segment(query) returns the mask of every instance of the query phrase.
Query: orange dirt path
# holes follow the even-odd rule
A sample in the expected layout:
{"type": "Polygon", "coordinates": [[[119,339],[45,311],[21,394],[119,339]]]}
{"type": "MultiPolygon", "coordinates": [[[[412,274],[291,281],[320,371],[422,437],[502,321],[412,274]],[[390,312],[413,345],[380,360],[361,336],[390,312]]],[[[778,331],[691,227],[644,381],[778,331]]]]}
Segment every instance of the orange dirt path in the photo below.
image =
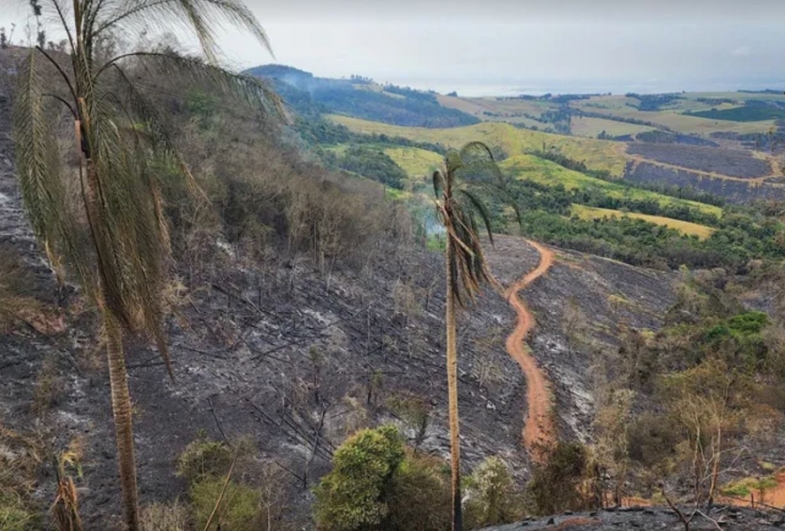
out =
{"type": "Polygon", "coordinates": [[[546,273],[553,263],[554,256],[552,251],[535,242],[527,240],[540,254],[539,265],[507,290],[508,301],[515,310],[518,317],[516,327],[506,340],[506,349],[510,356],[518,362],[526,378],[528,415],[524,422],[523,441],[533,460],[539,461],[542,457],[541,451],[552,443],[555,437],[555,431],[551,416],[552,396],[549,383],[524,341],[535,323],[533,316],[518,294],[533,281],[546,273]]]}

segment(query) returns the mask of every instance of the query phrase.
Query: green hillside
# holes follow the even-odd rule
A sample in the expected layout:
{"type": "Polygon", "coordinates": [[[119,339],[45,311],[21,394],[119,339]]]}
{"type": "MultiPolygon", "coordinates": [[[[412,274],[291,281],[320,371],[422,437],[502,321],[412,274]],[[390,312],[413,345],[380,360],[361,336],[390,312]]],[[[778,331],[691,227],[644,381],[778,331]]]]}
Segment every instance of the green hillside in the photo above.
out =
{"type": "Polygon", "coordinates": [[[505,123],[489,122],[463,127],[435,129],[397,126],[382,123],[336,115],[327,115],[329,119],[359,133],[386,135],[390,137],[399,137],[422,142],[438,143],[448,147],[459,147],[470,141],[481,141],[492,147],[502,149],[507,156],[521,155],[530,151],[555,148],[564,155],[574,160],[583,161],[591,169],[608,171],[611,175],[619,177],[623,175],[626,162],[623,144],[609,141],[572,137],[521,129],[505,123]]]}

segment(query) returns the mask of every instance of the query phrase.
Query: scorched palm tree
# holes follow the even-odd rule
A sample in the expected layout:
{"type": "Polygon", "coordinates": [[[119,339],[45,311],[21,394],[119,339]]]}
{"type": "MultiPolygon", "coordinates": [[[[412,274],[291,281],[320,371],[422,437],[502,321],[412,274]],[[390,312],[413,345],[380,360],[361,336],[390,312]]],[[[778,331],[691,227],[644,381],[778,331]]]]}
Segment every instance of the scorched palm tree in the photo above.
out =
{"type": "Polygon", "coordinates": [[[460,449],[457,380],[457,364],[456,309],[474,301],[484,283],[498,286],[487,266],[480,241],[478,220],[487,231],[490,242],[493,243],[489,210],[478,192],[489,192],[506,200],[513,208],[520,222],[517,206],[508,194],[504,177],[496,164],[489,148],[481,142],[470,142],[460,150],[452,150],[446,155],[443,169],[432,174],[438,217],[445,229],[446,301],[445,319],[446,327],[446,352],[452,479],[453,531],[462,531],[462,516],[460,474],[460,449]]]}
{"type": "Polygon", "coordinates": [[[263,109],[277,109],[278,99],[259,81],[221,69],[217,62],[216,31],[223,24],[237,25],[247,30],[269,51],[266,35],[257,20],[241,0],[30,0],[36,17],[58,21],[55,29],[67,38],[68,54],[57,54],[36,47],[20,70],[14,121],[17,170],[25,204],[35,233],[56,272],[74,275],[100,312],[105,337],[120,476],[126,524],[131,531],[139,530],[138,506],[132,425],[132,412],[123,349],[125,332],[154,340],[172,379],[173,375],[162,328],[162,292],[169,246],[160,185],[161,167],[173,169],[195,186],[154,101],[150,80],[179,78],[182,83],[219,94],[225,103],[236,96],[263,109]],[[117,37],[138,34],[141,29],[197,37],[204,56],[190,56],[144,47],[117,56],[107,44],[117,37]],[[73,123],[73,165],[61,163],[55,133],[63,111],[73,123]],[[79,201],[72,201],[70,189],[76,189],[79,201]],[[50,75],[44,88],[42,80],[45,73],[50,75]]]}

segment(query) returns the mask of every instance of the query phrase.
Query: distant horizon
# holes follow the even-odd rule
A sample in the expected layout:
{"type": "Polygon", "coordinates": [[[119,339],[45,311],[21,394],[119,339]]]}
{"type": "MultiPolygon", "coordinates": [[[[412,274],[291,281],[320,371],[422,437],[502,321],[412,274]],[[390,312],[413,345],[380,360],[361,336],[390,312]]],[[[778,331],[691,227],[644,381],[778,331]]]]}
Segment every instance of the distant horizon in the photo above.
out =
{"type": "MultiPolygon", "coordinates": [[[[558,0],[490,0],[481,3],[440,0],[401,0],[391,3],[344,0],[329,3],[299,0],[278,3],[244,0],[264,27],[276,56],[269,55],[254,37],[244,32],[223,29],[215,35],[227,64],[240,69],[268,62],[296,65],[325,77],[340,77],[354,72],[381,81],[444,92],[457,91],[467,96],[554,93],[656,93],[690,91],[734,91],[740,89],[785,88],[785,72],[780,68],[785,51],[785,33],[780,22],[785,19],[785,2],[720,0],[664,0],[654,3],[641,0],[558,0]]],[[[29,39],[24,26],[32,22],[28,0],[1,0],[0,27],[17,23],[15,41],[29,39]]],[[[187,51],[198,52],[198,40],[185,29],[172,35],[187,51]]],[[[56,24],[46,26],[52,41],[66,38],[56,24]]],[[[57,20],[49,2],[45,2],[43,22],[57,20]]],[[[138,33],[122,36],[131,47],[138,33]]],[[[148,37],[156,34],[152,23],[148,37]]]]}
{"type": "Polygon", "coordinates": [[[312,71],[296,65],[280,63],[264,63],[257,66],[275,65],[289,67],[310,73],[319,78],[338,79],[349,79],[354,75],[369,78],[381,85],[389,84],[424,91],[430,91],[444,95],[455,92],[462,97],[512,97],[524,95],[531,96],[574,94],[578,95],[599,94],[623,95],[628,93],[649,94],[682,93],[729,93],[772,90],[780,92],[785,91],[785,78],[696,80],[685,82],[670,82],[666,80],[654,80],[642,81],[638,80],[544,79],[534,79],[526,80],[516,77],[505,79],[491,79],[484,82],[466,79],[412,78],[392,76],[388,79],[378,79],[359,71],[341,75],[330,75],[312,71]]]}

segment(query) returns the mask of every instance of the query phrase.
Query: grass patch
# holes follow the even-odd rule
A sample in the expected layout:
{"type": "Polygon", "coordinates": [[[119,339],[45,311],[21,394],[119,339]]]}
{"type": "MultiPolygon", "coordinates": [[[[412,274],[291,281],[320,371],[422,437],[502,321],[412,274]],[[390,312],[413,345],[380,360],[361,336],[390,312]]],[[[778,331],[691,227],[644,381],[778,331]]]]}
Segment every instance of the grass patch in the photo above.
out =
{"type": "Polygon", "coordinates": [[[761,478],[745,478],[729,484],[721,489],[722,495],[745,498],[749,496],[751,492],[758,492],[773,488],[778,485],[777,479],[771,476],[761,478]]]}
{"type": "Polygon", "coordinates": [[[420,148],[406,147],[396,147],[394,148],[385,148],[384,153],[388,156],[400,167],[404,170],[411,179],[420,179],[424,177],[430,177],[433,171],[439,167],[443,162],[443,158],[440,154],[420,148]]]}
{"type": "Polygon", "coordinates": [[[615,217],[628,217],[641,220],[675,229],[686,235],[696,236],[700,239],[706,239],[716,230],[711,227],[695,223],[659,216],[613,210],[574,204],[571,209],[573,213],[582,219],[587,220],[608,218],[615,217]]]}

